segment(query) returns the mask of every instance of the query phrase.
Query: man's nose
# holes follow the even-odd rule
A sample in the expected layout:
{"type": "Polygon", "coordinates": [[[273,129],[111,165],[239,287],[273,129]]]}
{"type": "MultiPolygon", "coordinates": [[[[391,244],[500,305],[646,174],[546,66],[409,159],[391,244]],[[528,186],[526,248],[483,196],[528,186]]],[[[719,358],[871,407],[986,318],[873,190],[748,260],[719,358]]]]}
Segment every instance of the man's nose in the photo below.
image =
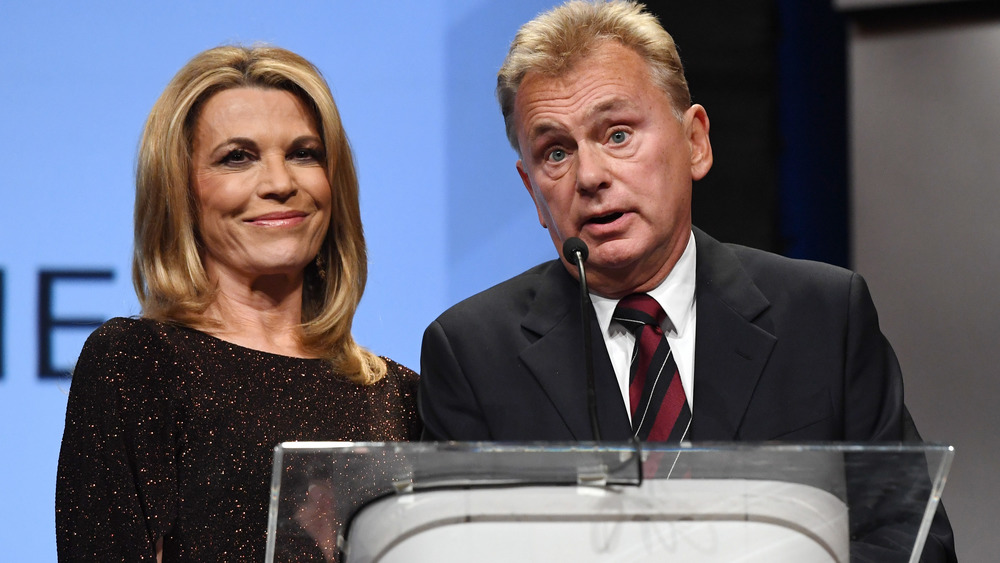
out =
{"type": "Polygon", "coordinates": [[[576,178],[577,190],[582,193],[591,193],[608,187],[610,183],[610,176],[608,166],[608,156],[603,153],[600,148],[587,144],[581,144],[578,149],[576,157],[576,178]]]}

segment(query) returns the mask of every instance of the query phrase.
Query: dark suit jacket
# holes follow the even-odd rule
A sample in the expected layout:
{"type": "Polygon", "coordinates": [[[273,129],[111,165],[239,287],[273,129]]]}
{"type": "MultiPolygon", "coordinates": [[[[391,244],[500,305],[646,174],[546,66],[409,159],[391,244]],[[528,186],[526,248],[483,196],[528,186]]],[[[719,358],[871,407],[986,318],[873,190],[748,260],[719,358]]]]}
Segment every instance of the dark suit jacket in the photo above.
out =
{"type": "MultiPolygon", "coordinates": [[[[691,441],[902,441],[908,420],[903,403],[901,371],[895,355],[879,328],[876,311],[864,280],[855,273],[825,264],[789,259],[757,250],[720,243],[695,228],[697,255],[695,369],[691,441]]],[[[423,338],[419,406],[427,438],[443,440],[541,441],[593,440],[587,406],[578,284],[559,261],[546,262],[452,307],[429,326],[423,338]]],[[[630,421],[594,313],[590,310],[600,429],[604,441],[627,441],[631,435],[630,421]]]]}

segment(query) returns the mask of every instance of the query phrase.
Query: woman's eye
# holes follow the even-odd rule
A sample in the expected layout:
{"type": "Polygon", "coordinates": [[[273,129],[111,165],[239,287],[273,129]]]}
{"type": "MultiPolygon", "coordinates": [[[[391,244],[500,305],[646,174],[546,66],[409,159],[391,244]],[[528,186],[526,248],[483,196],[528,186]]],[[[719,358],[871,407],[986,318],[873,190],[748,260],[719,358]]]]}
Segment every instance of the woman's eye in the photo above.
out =
{"type": "Polygon", "coordinates": [[[555,162],[561,162],[566,158],[567,154],[565,150],[561,149],[554,149],[549,153],[548,160],[555,162]]]}
{"type": "Polygon", "coordinates": [[[290,158],[293,160],[302,160],[317,161],[321,160],[321,151],[317,149],[311,149],[304,148],[295,150],[291,153],[290,158]]]}
{"type": "Polygon", "coordinates": [[[221,162],[225,164],[237,164],[245,162],[249,160],[249,155],[245,149],[234,149],[224,156],[221,162]]]}
{"type": "Polygon", "coordinates": [[[219,162],[221,165],[232,166],[240,166],[248,164],[255,159],[254,154],[244,148],[236,148],[225,154],[219,162]]]}
{"type": "Polygon", "coordinates": [[[627,132],[619,130],[612,133],[610,137],[611,142],[615,144],[620,144],[624,142],[629,138],[629,134],[627,132]]]}

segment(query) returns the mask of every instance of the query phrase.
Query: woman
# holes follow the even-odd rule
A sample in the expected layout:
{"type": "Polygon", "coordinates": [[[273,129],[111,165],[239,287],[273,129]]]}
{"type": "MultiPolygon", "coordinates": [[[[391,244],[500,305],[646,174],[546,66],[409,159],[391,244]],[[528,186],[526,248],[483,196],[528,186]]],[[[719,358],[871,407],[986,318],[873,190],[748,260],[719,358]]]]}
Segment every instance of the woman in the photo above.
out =
{"type": "Polygon", "coordinates": [[[199,54],[178,72],[154,106],[145,127],[138,154],[133,279],[142,309],[142,318],[109,320],[87,340],[73,376],[57,479],[57,535],[60,560],[115,561],[259,561],[264,558],[272,451],[279,442],[297,440],[391,441],[417,438],[420,429],[415,407],[416,373],[358,347],[350,334],[352,319],[366,283],[366,255],[352,155],[330,90],[316,68],[296,54],[275,47],[219,47],[199,54]]]}

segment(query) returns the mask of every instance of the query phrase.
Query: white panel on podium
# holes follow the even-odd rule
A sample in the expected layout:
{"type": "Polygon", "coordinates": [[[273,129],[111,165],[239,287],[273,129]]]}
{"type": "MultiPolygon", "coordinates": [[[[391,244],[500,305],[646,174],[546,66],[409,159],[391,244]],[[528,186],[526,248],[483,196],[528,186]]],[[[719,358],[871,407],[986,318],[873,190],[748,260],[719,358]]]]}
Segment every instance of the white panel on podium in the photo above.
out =
{"type": "Polygon", "coordinates": [[[433,491],[413,496],[390,496],[368,506],[356,517],[348,540],[347,563],[361,563],[478,562],[623,561],[673,561],[789,563],[848,563],[849,557],[847,505],[829,493],[809,486],[779,482],[732,480],[664,481],[652,480],[639,487],[594,488],[590,486],[477,489],[433,491]]]}

